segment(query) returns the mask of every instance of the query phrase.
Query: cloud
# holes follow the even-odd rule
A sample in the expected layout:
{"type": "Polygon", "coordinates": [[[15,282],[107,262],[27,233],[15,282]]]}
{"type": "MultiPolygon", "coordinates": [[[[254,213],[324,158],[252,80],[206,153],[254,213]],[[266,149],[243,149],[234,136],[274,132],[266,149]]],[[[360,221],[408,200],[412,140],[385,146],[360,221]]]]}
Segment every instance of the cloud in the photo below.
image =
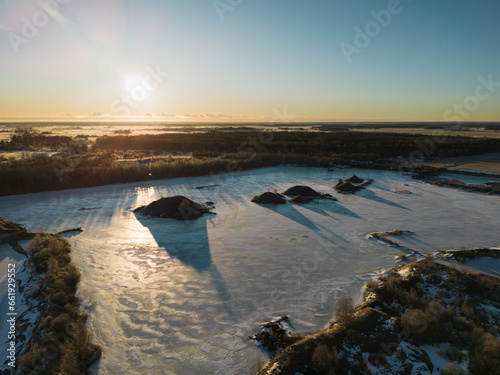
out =
{"type": "Polygon", "coordinates": [[[233,116],[225,114],[206,114],[205,117],[214,118],[229,118],[233,117],[233,116]]]}

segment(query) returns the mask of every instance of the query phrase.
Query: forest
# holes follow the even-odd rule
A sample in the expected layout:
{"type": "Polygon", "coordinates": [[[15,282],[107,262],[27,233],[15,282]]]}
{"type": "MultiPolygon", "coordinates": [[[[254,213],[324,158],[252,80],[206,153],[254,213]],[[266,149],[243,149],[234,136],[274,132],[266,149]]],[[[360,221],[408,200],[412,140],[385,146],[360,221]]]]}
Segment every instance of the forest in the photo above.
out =
{"type": "Polygon", "coordinates": [[[330,167],[345,165],[361,168],[394,169],[401,167],[401,160],[411,159],[411,155],[417,153],[421,159],[434,160],[443,157],[454,157],[500,151],[500,139],[477,138],[454,136],[433,137],[421,135],[346,132],[264,131],[222,131],[214,130],[202,133],[146,135],[121,135],[100,137],[91,146],[86,139],[46,135],[30,130],[23,129],[15,132],[10,141],[2,141],[0,148],[6,150],[57,151],[57,155],[38,154],[16,160],[3,159],[0,163],[0,196],[28,193],[177,177],[212,175],[261,167],[290,164],[294,165],[330,167]]]}

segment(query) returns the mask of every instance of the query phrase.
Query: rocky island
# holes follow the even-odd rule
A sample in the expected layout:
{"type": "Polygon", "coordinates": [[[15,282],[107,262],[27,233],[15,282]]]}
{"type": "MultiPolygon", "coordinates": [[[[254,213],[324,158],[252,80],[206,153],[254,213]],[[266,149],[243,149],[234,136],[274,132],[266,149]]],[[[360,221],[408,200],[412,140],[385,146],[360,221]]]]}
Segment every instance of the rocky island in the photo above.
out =
{"type": "Polygon", "coordinates": [[[199,218],[208,213],[213,213],[206,205],[196,202],[184,196],[176,195],[178,196],[164,197],[145,206],[139,207],[133,210],[133,212],[156,218],[170,218],[178,220],[193,220],[199,218]]]}

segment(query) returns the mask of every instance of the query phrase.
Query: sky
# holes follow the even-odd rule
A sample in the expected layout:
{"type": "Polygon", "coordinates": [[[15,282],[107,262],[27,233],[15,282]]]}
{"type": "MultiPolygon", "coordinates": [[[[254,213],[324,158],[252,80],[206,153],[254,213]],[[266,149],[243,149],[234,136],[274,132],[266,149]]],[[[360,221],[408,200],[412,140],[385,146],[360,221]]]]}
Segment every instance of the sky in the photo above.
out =
{"type": "Polygon", "coordinates": [[[173,121],[268,121],[278,115],[293,121],[500,121],[500,0],[490,0],[140,0],[0,0],[0,120],[25,119],[74,120],[107,119],[145,119],[173,121]]]}

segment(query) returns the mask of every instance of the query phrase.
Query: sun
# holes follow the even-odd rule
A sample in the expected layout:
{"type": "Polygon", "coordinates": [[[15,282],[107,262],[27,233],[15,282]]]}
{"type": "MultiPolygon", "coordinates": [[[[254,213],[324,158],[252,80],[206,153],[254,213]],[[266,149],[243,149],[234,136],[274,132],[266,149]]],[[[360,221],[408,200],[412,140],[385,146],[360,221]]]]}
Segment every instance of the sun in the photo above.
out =
{"type": "Polygon", "coordinates": [[[138,75],[126,75],[124,80],[125,82],[125,87],[128,92],[132,91],[132,90],[138,86],[143,86],[142,79],[142,77],[138,75]]]}
{"type": "Polygon", "coordinates": [[[149,91],[146,85],[145,85],[143,77],[139,75],[126,75],[124,79],[125,85],[125,89],[129,96],[135,101],[140,102],[146,99],[148,95],[150,90],[149,91]]]}

